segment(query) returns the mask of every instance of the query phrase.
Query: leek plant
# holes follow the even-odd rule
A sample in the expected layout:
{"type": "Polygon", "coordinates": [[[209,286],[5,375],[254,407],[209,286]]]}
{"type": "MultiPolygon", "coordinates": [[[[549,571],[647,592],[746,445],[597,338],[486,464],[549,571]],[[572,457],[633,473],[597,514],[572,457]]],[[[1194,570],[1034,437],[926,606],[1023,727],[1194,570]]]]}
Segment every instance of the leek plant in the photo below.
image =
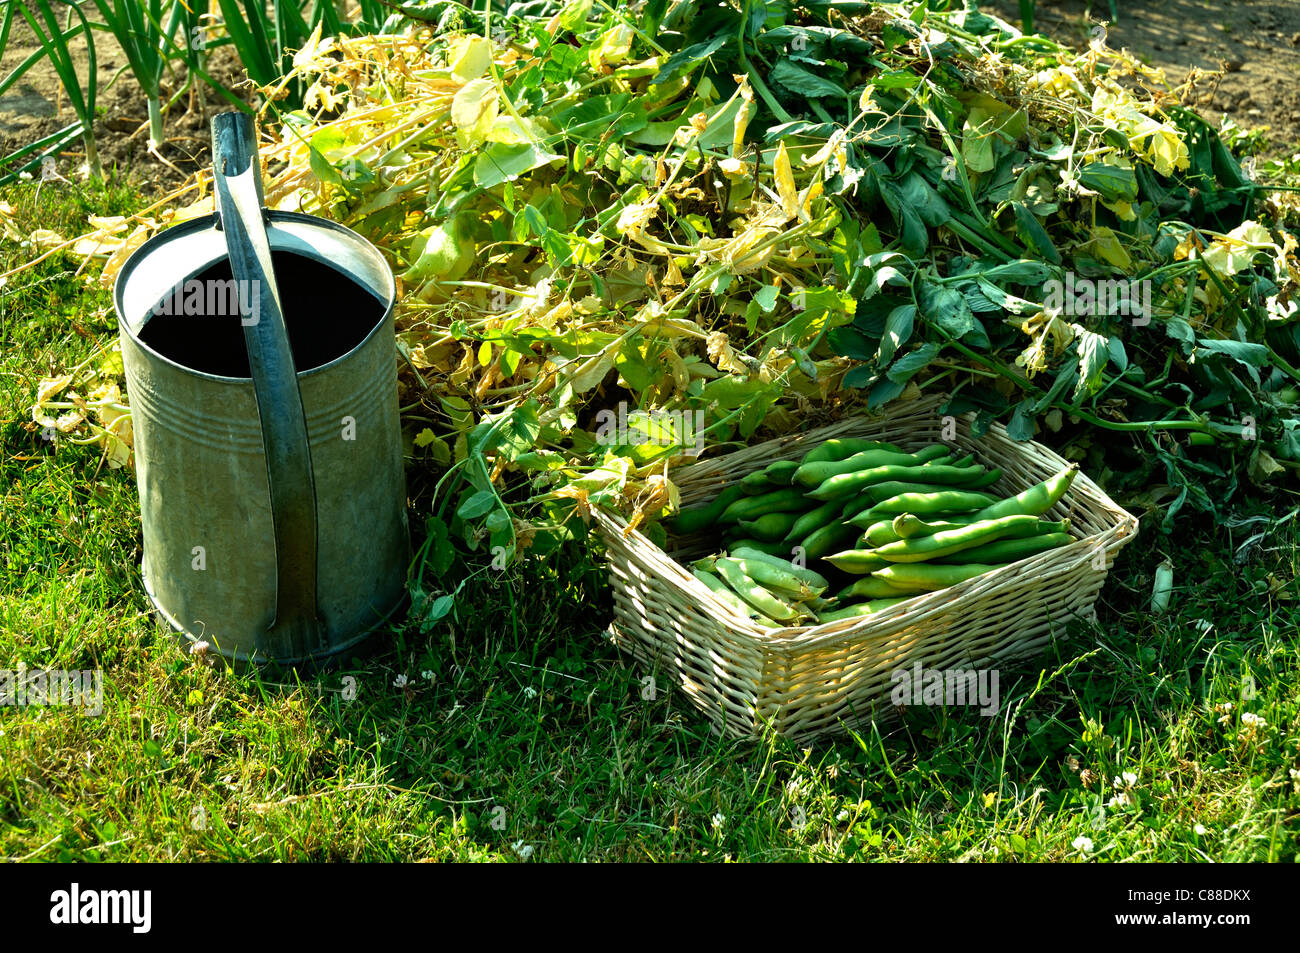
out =
{"type": "MultiPolygon", "coordinates": [[[[176,0],[93,0],[104,22],[92,25],[113,34],[125,54],[131,71],[144,93],[148,109],[150,140],[155,146],[164,140],[161,97],[161,82],[173,53],[173,38],[166,34],[162,24],[170,9],[179,6],[176,0]]],[[[172,20],[172,32],[179,26],[179,19],[167,17],[172,20]]]]}
{"type": "MultiPolygon", "coordinates": [[[[20,13],[32,31],[40,47],[0,81],[0,95],[14,84],[25,72],[42,59],[48,58],[56,72],[78,121],[86,156],[87,171],[92,177],[102,179],[102,169],[94,139],[93,124],[98,83],[95,47],[89,24],[77,3],[67,1],[68,13],[65,26],[61,28],[51,2],[47,0],[12,0],[6,6],[0,26],[0,50],[4,49],[15,12],[20,13]],[[87,74],[84,87],[79,77],[68,42],[83,34],[87,44],[87,74]],[[74,15],[81,22],[77,25],[72,25],[74,15]]],[[[61,132],[59,142],[66,141],[74,135],[67,128],[61,132]]]]}

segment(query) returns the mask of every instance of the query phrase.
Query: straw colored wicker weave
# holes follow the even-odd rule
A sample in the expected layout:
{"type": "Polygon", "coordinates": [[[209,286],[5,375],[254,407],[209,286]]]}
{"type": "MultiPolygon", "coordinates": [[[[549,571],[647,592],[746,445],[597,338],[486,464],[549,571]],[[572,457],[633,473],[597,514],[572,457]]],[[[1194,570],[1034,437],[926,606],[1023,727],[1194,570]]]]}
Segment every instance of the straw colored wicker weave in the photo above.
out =
{"type": "MultiPolygon", "coordinates": [[[[941,591],[920,596],[867,617],[811,626],[765,629],[733,613],[682,565],[719,548],[715,531],[670,540],[667,554],[615,513],[597,509],[594,516],[607,546],[616,609],[609,633],[616,644],[669,677],[725,733],[737,737],[761,734],[765,723],[789,738],[806,739],[872,719],[880,721],[896,714],[890,698],[897,669],[995,668],[1004,660],[1033,653],[1059,635],[1070,618],[1094,616],[1093,604],[1118,551],[1136,536],[1138,522],[1081,472],[1065,497],[1045,518],[1070,520],[1075,542],[1018,562],[941,591]]],[[[678,468],[673,474],[683,505],[707,501],[748,473],[778,460],[796,459],[826,439],[852,436],[885,440],[913,450],[942,440],[941,395],[890,406],[886,417],[857,417],[809,432],[759,444],[731,454],[678,468]]],[[[971,415],[957,418],[957,436],[947,442],[1004,471],[1001,480],[987,493],[1012,495],[1062,470],[1067,461],[1037,442],[1017,443],[996,423],[982,438],[971,437],[971,415]]]]}

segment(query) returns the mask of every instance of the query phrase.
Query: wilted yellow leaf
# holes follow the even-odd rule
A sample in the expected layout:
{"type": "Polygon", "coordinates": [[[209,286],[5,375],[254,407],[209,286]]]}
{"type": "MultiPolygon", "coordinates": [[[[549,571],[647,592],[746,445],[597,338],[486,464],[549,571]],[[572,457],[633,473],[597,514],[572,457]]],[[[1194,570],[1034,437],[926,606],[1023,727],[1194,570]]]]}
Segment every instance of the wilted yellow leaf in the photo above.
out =
{"type": "Polygon", "coordinates": [[[41,380],[38,385],[36,403],[41,405],[64,390],[71,382],[71,375],[64,374],[54,378],[41,380]]]}
{"type": "Polygon", "coordinates": [[[479,78],[487,71],[491,62],[491,44],[486,38],[478,36],[470,36],[459,39],[452,44],[448,52],[448,64],[454,77],[466,83],[479,78]]]}
{"type": "Polygon", "coordinates": [[[603,65],[615,65],[624,61],[628,56],[635,33],[631,25],[621,22],[602,34],[599,41],[588,53],[588,60],[593,69],[598,69],[603,65]]]}
{"type": "Polygon", "coordinates": [[[1096,226],[1092,231],[1092,239],[1080,246],[1081,250],[1085,250],[1093,256],[1101,259],[1125,272],[1129,271],[1132,266],[1131,258],[1114,231],[1106,226],[1096,226]]]}
{"type": "Polygon", "coordinates": [[[1254,221],[1246,221],[1227,234],[1216,237],[1199,256],[1220,276],[1231,276],[1249,266],[1255,255],[1263,251],[1275,256],[1280,252],[1267,229],[1254,221]]]}
{"type": "Polygon", "coordinates": [[[36,229],[27,236],[36,250],[49,250],[65,243],[66,239],[56,231],[48,229],[36,229]]]}
{"type": "Polygon", "coordinates": [[[470,149],[482,143],[497,118],[499,109],[496,87],[491,79],[482,78],[469,81],[453,98],[451,116],[463,148],[470,149]]]}
{"type": "Polygon", "coordinates": [[[799,210],[798,191],[793,176],[789,156],[783,139],[779,145],[774,162],[774,176],[782,206],[788,217],[792,218],[796,216],[799,210]]]}

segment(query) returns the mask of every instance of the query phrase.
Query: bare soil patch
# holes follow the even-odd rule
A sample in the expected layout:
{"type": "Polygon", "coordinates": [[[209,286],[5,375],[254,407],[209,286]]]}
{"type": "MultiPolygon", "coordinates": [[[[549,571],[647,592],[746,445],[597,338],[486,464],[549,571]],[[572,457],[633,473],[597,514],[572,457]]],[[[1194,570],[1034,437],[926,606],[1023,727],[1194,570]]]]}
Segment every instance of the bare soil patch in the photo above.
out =
{"type": "MultiPolygon", "coordinates": [[[[1188,104],[1214,124],[1227,116],[1243,128],[1264,130],[1268,141],[1261,154],[1269,156],[1289,155],[1300,141],[1300,4],[1292,0],[1118,0],[1119,21],[1106,25],[1108,46],[1128,50],[1145,64],[1163,69],[1172,85],[1179,86],[1193,68],[1221,74],[1198,83],[1188,104]]],[[[1038,3],[1036,29],[1078,49],[1087,45],[1094,25],[1109,18],[1109,5],[1103,0],[1064,0],[1038,3]]],[[[998,0],[986,5],[1012,24],[1020,22],[1016,0],[998,0]]]]}

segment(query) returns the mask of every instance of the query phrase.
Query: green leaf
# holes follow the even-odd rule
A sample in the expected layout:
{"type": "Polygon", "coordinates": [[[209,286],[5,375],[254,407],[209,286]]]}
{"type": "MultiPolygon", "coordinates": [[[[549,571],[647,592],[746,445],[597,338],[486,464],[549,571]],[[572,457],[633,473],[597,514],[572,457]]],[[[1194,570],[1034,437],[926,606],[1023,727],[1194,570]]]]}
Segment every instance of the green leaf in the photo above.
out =
{"type": "Polygon", "coordinates": [[[1259,370],[1270,365],[1270,352],[1266,345],[1239,341],[1201,338],[1196,343],[1198,348],[1225,355],[1245,366],[1254,383],[1258,386],[1261,382],[1259,370]]]}
{"type": "Polygon", "coordinates": [[[1136,201],[1138,194],[1138,183],[1134,169],[1095,161],[1083,166],[1077,178],[1082,186],[1098,193],[1106,202],[1136,201]]]}
{"type": "Polygon", "coordinates": [[[649,83],[653,85],[660,85],[673,78],[679,73],[706,59],[735,39],[731,36],[720,34],[709,40],[694,44],[673,54],[649,83]]]}
{"type": "Polygon", "coordinates": [[[1122,340],[1117,336],[1112,336],[1107,339],[1107,346],[1110,363],[1115,366],[1117,373],[1122,375],[1128,369],[1128,357],[1122,340]]]}
{"type": "Polygon", "coordinates": [[[538,406],[536,399],[531,399],[499,415],[485,417],[471,432],[468,441],[469,451],[484,454],[496,452],[511,461],[520,454],[533,449],[540,431],[540,423],[537,412],[538,406]]]}
{"type": "Polygon", "coordinates": [[[905,384],[917,373],[937,357],[942,349],[942,344],[930,342],[919,346],[896,361],[887,373],[888,379],[896,384],[905,384]]]}
{"type": "Polygon", "coordinates": [[[993,267],[982,271],[982,277],[991,281],[1038,286],[1053,277],[1058,272],[1042,262],[1030,259],[1020,259],[993,267]]]}
{"type": "Polygon", "coordinates": [[[914,321],[917,311],[915,305],[909,304],[894,308],[887,317],[877,356],[877,360],[881,366],[887,365],[892,359],[898,348],[907,343],[913,332],[914,321]]]}
{"type": "Polygon", "coordinates": [[[1012,415],[1006,426],[1008,434],[1012,439],[1018,442],[1030,441],[1033,437],[1035,428],[1034,417],[1033,398],[1027,398],[1018,403],[1013,410],[1012,415]]]}
{"type": "Polygon", "coordinates": [[[867,392],[867,405],[869,409],[877,409],[892,400],[900,396],[906,388],[906,383],[892,380],[888,377],[884,377],[875,381],[867,392]]]}
{"type": "Polygon", "coordinates": [[[833,350],[837,355],[863,361],[869,360],[876,355],[877,348],[874,340],[853,326],[843,326],[830,329],[827,336],[833,350]]]}
{"type": "Polygon", "coordinates": [[[1012,206],[1019,235],[1029,248],[1037,252],[1048,261],[1057,265],[1061,264],[1061,257],[1047,232],[1034,214],[1022,202],[1014,202],[1012,206]]]}
{"type": "Polygon", "coordinates": [[[794,63],[789,58],[784,58],[770,71],[769,78],[771,82],[789,91],[809,98],[846,97],[846,92],[842,87],[794,63]]]}
{"type": "Polygon", "coordinates": [[[1078,364],[1074,362],[1067,362],[1062,364],[1052,385],[1044,396],[1033,404],[1033,411],[1036,415],[1053,404],[1070,384],[1074,382],[1078,374],[1078,364]]]}
{"type": "Polygon", "coordinates": [[[1103,372],[1109,359],[1109,347],[1105,336],[1089,331],[1083,331],[1078,342],[1079,368],[1079,377],[1074,390],[1075,398],[1095,393],[1101,386],[1103,372]]]}
{"type": "Polygon", "coordinates": [[[423,631],[427,631],[427,626],[444,618],[451,612],[454,606],[454,595],[442,595],[433,601],[425,611],[421,623],[423,631]]]}
{"type": "Polygon", "coordinates": [[[920,309],[925,320],[943,330],[948,336],[960,340],[969,335],[969,343],[976,347],[989,348],[989,340],[983,326],[972,312],[963,294],[953,288],[928,280],[922,280],[920,292],[920,309]]]}
{"type": "Polygon", "coordinates": [[[450,539],[449,527],[438,517],[430,517],[426,520],[428,561],[426,565],[429,574],[436,578],[445,575],[450,569],[454,561],[455,551],[450,539]]]}
{"type": "Polygon", "coordinates": [[[549,152],[537,144],[506,144],[493,142],[486,145],[475,160],[473,174],[475,185],[484,190],[503,183],[517,179],[520,175],[545,165],[565,161],[562,156],[549,152]]]}
{"type": "Polygon", "coordinates": [[[342,184],[342,178],[337,170],[317,148],[309,146],[309,165],[313,174],[321,181],[333,184],[342,184]]]}
{"type": "Polygon", "coordinates": [[[947,203],[931,185],[919,173],[911,172],[900,182],[900,194],[907,205],[915,209],[926,226],[935,227],[945,224],[951,217],[951,210],[947,203]]]}
{"type": "Polygon", "coordinates": [[[465,520],[475,519],[487,513],[496,506],[497,500],[496,494],[488,490],[481,490],[474,493],[462,502],[457,511],[456,515],[465,520]]]}
{"type": "Polygon", "coordinates": [[[769,285],[761,288],[755,292],[753,299],[765,313],[772,313],[779,296],[779,289],[773,285],[769,285]]]}
{"type": "Polygon", "coordinates": [[[1175,316],[1168,319],[1165,323],[1165,331],[1167,336],[1188,346],[1184,348],[1184,353],[1190,353],[1192,345],[1195,345],[1197,339],[1194,330],[1189,323],[1180,317],[1175,316]]]}

